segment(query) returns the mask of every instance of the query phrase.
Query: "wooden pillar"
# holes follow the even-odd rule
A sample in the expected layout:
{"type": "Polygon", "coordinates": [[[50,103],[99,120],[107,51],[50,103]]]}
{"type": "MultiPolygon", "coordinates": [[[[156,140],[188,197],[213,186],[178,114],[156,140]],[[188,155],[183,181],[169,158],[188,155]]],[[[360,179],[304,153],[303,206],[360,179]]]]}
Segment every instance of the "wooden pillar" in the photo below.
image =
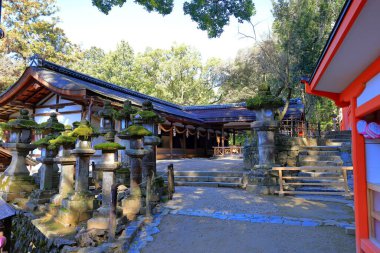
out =
{"type": "Polygon", "coordinates": [[[361,252],[361,239],[369,238],[368,210],[367,190],[366,167],[365,140],[363,136],[359,134],[356,127],[357,123],[360,119],[356,117],[356,112],[357,106],[356,101],[356,97],[351,98],[351,106],[352,110],[351,114],[352,130],[352,153],[353,163],[354,171],[353,169],[354,187],[354,201],[355,211],[356,233],[356,242],[357,252],[361,252]]]}
{"type": "Polygon", "coordinates": [[[186,130],[183,134],[183,148],[182,146],[183,150],[184,157],[185,159],[187,155],[186,148],[186,138],[187,140],[186,134],[186,130]]]}
{"type": "Polygon", "coordinates": [[[223,126],[221,133],[221,137],[222,147],[224,147],[224,128],[223,126]]]}
{"type": "Polygon", "coordinates": [[[235,147],[236,143],[236,138],[235,133],[236,135],[236,131],[237,130],[233,129],[233,144],[235,147]]]}
{"type": "Polygon", "coordinates": [[[174,127],[170,128],[170,146],[169,144],[170,152],[170,157],[172,160],[173,156],[173,128],[174,127]]]}

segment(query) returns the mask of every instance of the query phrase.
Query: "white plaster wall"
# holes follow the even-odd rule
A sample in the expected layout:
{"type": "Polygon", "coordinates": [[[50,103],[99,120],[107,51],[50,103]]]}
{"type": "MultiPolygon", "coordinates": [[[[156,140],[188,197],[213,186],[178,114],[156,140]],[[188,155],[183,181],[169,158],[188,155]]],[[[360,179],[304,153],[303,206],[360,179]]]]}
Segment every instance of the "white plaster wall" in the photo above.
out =
{"type": "Polygon", "coordinates": [[[369,81],[368,81],[364,90],[361,95],[357,98],[357,106],[360,106],[374,98],[379,95],[380,95],[380,73],[378,73],[378,74],[369,81]]]}

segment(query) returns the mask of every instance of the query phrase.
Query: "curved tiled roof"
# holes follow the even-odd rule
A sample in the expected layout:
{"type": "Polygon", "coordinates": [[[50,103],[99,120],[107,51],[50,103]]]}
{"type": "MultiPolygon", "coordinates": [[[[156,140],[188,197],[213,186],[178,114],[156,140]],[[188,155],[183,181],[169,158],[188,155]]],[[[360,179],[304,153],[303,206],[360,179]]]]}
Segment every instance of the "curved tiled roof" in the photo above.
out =
{"type": "MultiPolygon", "coordinates": [[[[255,120],[255,112],[246,109],[244,102],[240,103],[211,105],[206,105],[184,106],[179,105],[126,88],[116,85],[64,67],[45,60],[37,56],[31,58],[32,63],[29,68],[33,70],[28,72],[28,68],[23,75],[30,72],[37,73],[38,78],[54,88],[61,91],[78,91],[87,90],[117,101],[123,101],[127,99],[131,100],[135,104],[141,106],[145,100],[149,100],[153,103],[155,110],[181,119],[187,121],[195,122],[199,124],[212,123],[224,123],[233,121],[240,122],[247,122],[255,120]]],[[[290,117],[301,118],[303,114],[303,106],[298,99],[292,99],[288,111],[285,117],[290,117]]],[[[17,85],[20,80],[0,95],[0,99],[8,92],[12,92],[12,87],[17,85]]]]}

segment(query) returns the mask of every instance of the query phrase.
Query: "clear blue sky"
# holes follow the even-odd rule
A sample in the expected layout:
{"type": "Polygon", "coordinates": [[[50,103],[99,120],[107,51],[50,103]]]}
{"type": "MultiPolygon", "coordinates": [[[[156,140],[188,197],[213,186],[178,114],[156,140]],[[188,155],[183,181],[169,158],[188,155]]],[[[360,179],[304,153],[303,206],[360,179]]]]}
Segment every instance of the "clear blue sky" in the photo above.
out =
{"type": "MultiPolygon", "coordinates": [[[[60,9],[59,16],[61,19],[60,27],[64,29],[69,38],[74,42],[86,48],[93,46],[100,47],[107,51],[115,48],[118,41],[127,40],[136,52],[143,52],[147,47],[156,48],[168,48],[175,43],[184,43],[192,46],[198,49],[201,53],[204,59],[212,57],[219,57],[223,59],[233,58],[239,49],[248,47],[253,45],[253,40],[247,39],[242,39],[238,32],[238,28],[247,33],[252,33],[249,24],[240,24],[233,18],[230,24],[220,38],[209,39],[206,32],[197,29],[197,24],[191,20],[190,16],[183,14],[182,8],[184,0],[175,0],[175,6],[172,13],[164,17],[158,14],[145,11],[142,6],[136,4],[131,0],[127,1],[122,8],[116,7],[107,15],[103,14],[95,7],[91,5],[91,0],[58,0],[58,5],[60,9]]],[[[257,35],[264,35],[269,31],[273,18],[271,12],[271,0],[254,0],[257,14],[252,19],[253,23],[261,22],[256,28],[257,35]]]]}

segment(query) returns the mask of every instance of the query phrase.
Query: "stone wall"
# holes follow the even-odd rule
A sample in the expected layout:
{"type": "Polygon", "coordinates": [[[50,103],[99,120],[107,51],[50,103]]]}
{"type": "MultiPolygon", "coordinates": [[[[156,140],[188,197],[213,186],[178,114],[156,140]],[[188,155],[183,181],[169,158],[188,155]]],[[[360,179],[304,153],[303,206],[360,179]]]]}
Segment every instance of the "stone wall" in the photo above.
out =
{"type": "Polygon", "coordinates": [[[15,252],[46,253],[46,252],[53,253],[58,253],[65,245],[69,245],[74,242],[61,238],[55,238],[49,239],[34,226],[32,222],[36,217],[33,214],[25,212],[19,212],[12,220],[12,239],[11,248],[10,252],[15,252]]]}
{"type": "MultiPolygon", "coordinates": [[[[326,140],[323,138],[313,138],[291,137],[290,136],[277,134],[275,139],[276,155],[275,159],[277,165],[282,166],[298,166],[298,158],[299,152],[303,147],[307,146],[311,146],[326,145],[326,140]]],[[[247,141],[243,149],[244,160],[244,164],[246,169],[250,169],[254,167],[258,162],[258,155],[257,142],[254,140],[249,142],[247,141]]],[[[344,166],[352,166],[351,147],[351,143],[343,143],[341,147],[339,148],[341,157],[344,166]]]]}
{"type": "Polygon", "coordinates": [[[321,140],[314,138],[291,137],[286,135],[276,135],[275,143],[276,151],[276,164],[283,166],[297,166],[297,163],[299,152],[304,146],[312,146],[321,145],[321,140]]]}

